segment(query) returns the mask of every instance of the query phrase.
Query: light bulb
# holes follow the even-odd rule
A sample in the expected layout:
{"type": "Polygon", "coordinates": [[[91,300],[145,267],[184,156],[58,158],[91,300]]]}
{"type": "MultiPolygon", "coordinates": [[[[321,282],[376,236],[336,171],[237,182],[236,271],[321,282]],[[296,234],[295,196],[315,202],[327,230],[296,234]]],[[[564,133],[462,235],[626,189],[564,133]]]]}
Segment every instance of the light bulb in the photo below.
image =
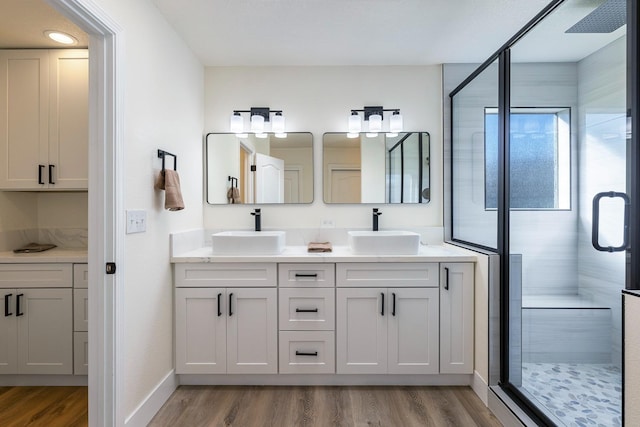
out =
{"type": "Polygon", "coordinates": [[[251,119],[251,132],[258,134],[259,134],[263,133],[264,129],[264,117],[260,115],[252,115],[250,121],[251,119]]]}
{"type": "Polygon", "coordinates": [[[280,134],[284,133],[285,129],[285,118],[281,113],[277,113],[273,116],[272,121],[272,132],[277,133],[275,134],[280,134]]]}
{"type": "Polygon", "coordinates": [[[230,132],[235,133],[242,133],[244,125],[243,121],[243,117],[239,113],[235,113],[231,115],[230,120],[230,132]]]}
{"type": "Polygon", "coordinates": [[[395,133],[402,132],[403,128],[403,119],[402,115],[398,112],[394,112],[394,113],[390,118],[389,127],[389,131],[393,133],[395,133]]]}
{"type": "Polygon", "coordinates": [[[376,133],[381,131],[382,129],[382,116],[379,114],[373,114],[369,116],[369,132],[376,133]]]}
{"type": "Polygon", "coordinates": [[[361,130],[361,122],[360,117],[357,113],[353,113],[349,116],[348,125],[348,129],[350,134],[358,134],[361,130]]]}

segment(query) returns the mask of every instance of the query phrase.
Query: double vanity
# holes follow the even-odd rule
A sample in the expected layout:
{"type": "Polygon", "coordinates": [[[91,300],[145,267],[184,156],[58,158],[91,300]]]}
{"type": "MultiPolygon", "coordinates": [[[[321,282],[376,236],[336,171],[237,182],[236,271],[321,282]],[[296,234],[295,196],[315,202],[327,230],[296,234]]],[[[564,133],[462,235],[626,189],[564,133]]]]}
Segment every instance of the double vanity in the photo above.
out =
{"type": "Polygon", "coordinates": [[[182,384],[467,384],[473,371],[474,265],[476,256],[471,252],[448,245],[421,245],[419,233],[391,231],[344,231],[331,252],[309,253],[305,244],[309,240],[296,235],[297,231],[228,231],[216,233],[199,230],[171,235],[175,293],[175,364],[182,384]]]}

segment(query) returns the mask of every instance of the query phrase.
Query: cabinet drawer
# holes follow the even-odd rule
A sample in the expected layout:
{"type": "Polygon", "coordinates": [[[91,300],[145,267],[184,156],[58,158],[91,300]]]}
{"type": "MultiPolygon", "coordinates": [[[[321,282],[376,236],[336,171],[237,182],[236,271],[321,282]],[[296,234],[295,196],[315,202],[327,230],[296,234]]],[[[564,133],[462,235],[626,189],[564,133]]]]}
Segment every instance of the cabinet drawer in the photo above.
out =
{"type": "Polygon", "coordinates": [[[72,270],[72,264],[0,264],[0,288],[62,288],[71,287],[73,283],[72,279],[73,275],[72,270]]]}
{"type": "Polygon", "coordinates": [[[74,351],[74,366],[73,371],[74,375],[88,375],[88,332],[74,332],[74,351]]]}
{"type": "Polygon", "coordinates": [[[174,275],[176,287],[275,287],[277,284],[277,269],[275,263],[180,263],[175,265],[174,275]]]}
{"type": "Polygon", "coordinates": [[[88,288],[88,264],[73,264],[73,288],[88,288]]]}
{"type": "Polygon", "coordinates": [[[329,288],[307,289],[289,288],[279,288],[279,320],[280,330],[334,330],[335,326],[335,288],[329,288]]]}
{"type": "Polygon", "coordinates": [[[88,289],[74,289],[73,294],[73,301],[74,331],[88,331],[88,289]]]}
{"type": "Polygon", "coordinates": [[[439,287],[439,263],[340,263],[336,265],[336,285],[339,287],[388,287],[392,286],[403,287],[439,287]]]}
{"type": "Polygon", "coordinates": [[[279,353],[280,357],[279,366],[279,372],[284,374],[313,373],[335,373],[335,344],[333,331],[281,331],[279,334],[279,353]]]}
{"type": "Polygon", "coordinates": [[[335,264],[278,264],[278,282],[280,287],[335,287],[335,264]]]}

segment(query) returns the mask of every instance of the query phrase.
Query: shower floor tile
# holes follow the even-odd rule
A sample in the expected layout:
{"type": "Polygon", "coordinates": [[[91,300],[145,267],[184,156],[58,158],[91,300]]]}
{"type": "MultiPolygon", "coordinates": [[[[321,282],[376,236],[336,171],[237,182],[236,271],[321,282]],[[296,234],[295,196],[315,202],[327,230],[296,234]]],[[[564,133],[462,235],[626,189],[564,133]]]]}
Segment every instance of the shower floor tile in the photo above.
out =
{"type": "Polygon", "coordinates": [[[576,427],[583,427],[594,426],[598,427],[621,426],[621,396],[622,390],[620,369],[612,365],[592,364],[537,363],[522,363],[522,376],[523,388],[536,399],[565,426],[576,427]]]}

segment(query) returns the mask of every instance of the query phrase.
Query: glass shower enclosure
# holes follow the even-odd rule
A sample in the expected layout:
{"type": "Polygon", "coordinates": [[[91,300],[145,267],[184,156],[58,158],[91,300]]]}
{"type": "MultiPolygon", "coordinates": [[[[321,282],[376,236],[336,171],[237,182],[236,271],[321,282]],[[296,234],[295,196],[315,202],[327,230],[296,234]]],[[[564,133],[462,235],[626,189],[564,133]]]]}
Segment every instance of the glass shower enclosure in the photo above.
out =
{"type": "Polygon", "coordinates": [[[626,1],[597,1],[567,0],[554,2],[483,65],[478,68],[451,93],[451,240],[494,251],[501,255],[501,362],[500,382],[540,423],[563,426],[622,426],[622,343],[621,290],[625,288],[630,211],[629,186],[631,172],[628,161],[630,142],[627,123],[626,1]]]}

